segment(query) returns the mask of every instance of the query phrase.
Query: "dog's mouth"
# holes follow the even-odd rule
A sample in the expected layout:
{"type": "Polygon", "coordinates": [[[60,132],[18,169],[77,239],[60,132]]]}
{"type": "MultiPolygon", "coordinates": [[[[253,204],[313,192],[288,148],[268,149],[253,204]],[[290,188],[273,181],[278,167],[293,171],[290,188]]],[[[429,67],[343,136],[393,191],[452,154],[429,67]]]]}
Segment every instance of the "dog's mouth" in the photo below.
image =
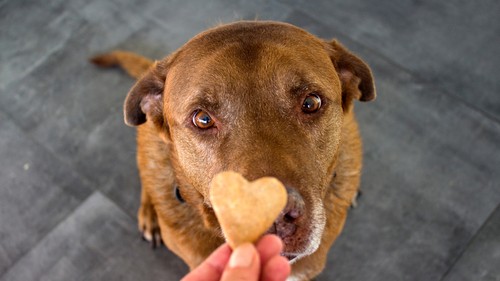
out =
{"type": "Polygon", "coordinates": [[[282,240],[283,244],[282,256],[287,258],[291,264],[305,256],[312,254],[318,249],[323,233],[326,220],[324,210],[320,201],[315,204],[301,204],[297,199],[293,199],[294,194],[289,195],[289,201],[286,207],[273,224],[267,231],[267,233],[277,235],[282,240]]]}
{"type": "Polygon", "coordinates": [[[314,231],[314,227],[308,223],[309,218],[303,217],[305,218],[293,220],[280,218],[270,227],[266,233],[276,235],[283,241],[283,249],[280,255],[288,259],[290,263],[293,263],[302,257],[310,254],[316,250],[314,243],[310,243],[314,240],[313,236],[317,235],[321,236],[321,234],[314,231]]]}
{"type": "Polygon", "coordinates": [[[288,259],[290,263],[293,263],[301,257],[305,256],[309,254],[315,250],[315,249],[311,251],[311,245],[306,242],[310,239],[307,236],[311,235],[309,233],[304,236],[300,234],[287,236],[283,237],[280,233],[270,232],[266,232],[279,236],[283,243],[283,249],[280,255],[288,259]]]}

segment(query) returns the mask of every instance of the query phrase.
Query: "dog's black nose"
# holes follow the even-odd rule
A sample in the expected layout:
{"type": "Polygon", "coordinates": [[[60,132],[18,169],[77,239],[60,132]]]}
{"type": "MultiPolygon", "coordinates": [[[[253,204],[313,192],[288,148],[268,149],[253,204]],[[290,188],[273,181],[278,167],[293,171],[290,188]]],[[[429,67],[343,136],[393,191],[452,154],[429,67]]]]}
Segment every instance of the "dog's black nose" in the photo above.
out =
{"type": "Polygon", "coordinates": [[[272,227],[269,232],[277,235],[282,238],[288,237],[294,235],[297,229],[297,221],[303,216],[305,209],[305,204],[303,199],[301,195],[295,189],[287,187],[288,197],[286,206],[275,221],[272,227]]]}

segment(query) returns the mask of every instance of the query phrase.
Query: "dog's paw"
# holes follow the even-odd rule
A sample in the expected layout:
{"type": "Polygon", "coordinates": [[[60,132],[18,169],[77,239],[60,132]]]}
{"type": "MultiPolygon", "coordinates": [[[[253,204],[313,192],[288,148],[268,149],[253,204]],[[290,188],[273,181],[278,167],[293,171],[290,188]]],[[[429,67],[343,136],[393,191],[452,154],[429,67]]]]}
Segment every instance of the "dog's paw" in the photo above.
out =
{"type": "Polygon", "coordinates": [[[149,204],[142,204],[139,210],[138,215],[138,227],[144,241],[146,241],[150,243],[153,249],[160,247],[163,243],[161,236],[161,233],[156,212],[153,206],[149,204]]]}
{"type": "Polygon", "coordinates": [[[351,207],[352,209],[357,207],[359,203],[358,202],[362,195],[361,189],[360,191],[359,189],[356,193],[356,194],[353,198],[351,203],[351,207]]]}

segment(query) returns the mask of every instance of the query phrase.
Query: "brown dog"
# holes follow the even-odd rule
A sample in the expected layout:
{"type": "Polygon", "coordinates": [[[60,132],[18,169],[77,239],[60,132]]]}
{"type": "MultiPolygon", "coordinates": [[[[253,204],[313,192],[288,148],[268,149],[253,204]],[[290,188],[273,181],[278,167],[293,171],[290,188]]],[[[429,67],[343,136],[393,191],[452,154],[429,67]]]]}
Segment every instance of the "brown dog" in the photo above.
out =
{"type": "Polygon", "coordinates": [[[250,181],[265,176],[277,176],[286,186],[289,194],[287,206],[269,231],[281,237],[284,242],[284,254],[292,263],[292,280],[306,280],[314,277],[323,269],[328,250],[343,227],[348,209],[357,194],[361,168],[361,143],[353,111],[353,100],[369,101],[375,98],[375,89],[370,69],[364,62],[335,41],[326,42],[292,25],[273,22],[239,22],[217,27],[200,34],[165,59],[155,62],[130,53],[117,51],[94,58],[93,62],[102,66],[120,65],[133,76],[140,78],[125,100],[125,123],[138,128],[138,163],[142,185],[142,196],[139,214],[139,227],[149,241],[158,242],[160,229],[162,241],[193,269],[224,241],[209,200],[209,184],[216,173],[226,170],[238,171],[250,181]]]}

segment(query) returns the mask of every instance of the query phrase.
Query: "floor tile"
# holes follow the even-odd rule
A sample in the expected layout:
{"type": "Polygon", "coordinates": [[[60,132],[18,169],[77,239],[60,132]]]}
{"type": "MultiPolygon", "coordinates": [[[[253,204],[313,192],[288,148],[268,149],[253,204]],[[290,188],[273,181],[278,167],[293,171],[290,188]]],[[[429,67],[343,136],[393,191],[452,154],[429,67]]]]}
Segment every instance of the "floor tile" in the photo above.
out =
{"type": "Polygon", "coordinates": [[[134,128],[127,127],[124,123],[121,111],[110,116],[92,130],[88,132],[88,136],[85,141],[74,155],[73,163],[80,173],[97,185],[97,188],[113,200],[130,215],[135,216],[139,206],[140,198],[140,185],[136,163],[135,132],[134,128]]]}
{"type": "MultiPolygon", "coordinates": [[[[135,81],[119,71],[99,69],[88,62],[88,58],[95,54],[117,48],[138,47],[136,52],[143,53],[140,45],[127,44],[127,38],[141,39],[137,32],[151,26],[151,20],[134,19],[131,15],[132,11],[119,11],[117,6],[106,1],[91,1],[73,13],[77,27],[65,26],[69,34],[60,48],[22,78],[22,84],[12,81],[0,88],[0,108],[6,111],[22,129],[83,175],[97,187],[106,192],[126,196],[126,198],[113,198],[132,214],[136,212],[139,199],[139,186],[135,163],[135,130],[124,126],[122,107],[126,94],[135,81]]],[[[157,35],[162,34],[161,28],[154,24],[157,35]]],[[[60,22],[57,28],[64,29],[64,25],[60,22]]],[[[56,12],[52,10],[41,14],[56,12]]],[[[29,60],[24,56],[23,61],[29,60]]]]}
{"type": "Polygon", "coordinates": [[[290,6],[286,4],[282,4],[276,1],[223,1],[219,0],[206,2],[206,1],[187,1],[178,0],[170,1],[167,6],[163,1],[150,1],[129,0],[118,2],[126,9],[130,9],[139,11],[140,15],[153,20],[157,22],[164,27],[180,34],[183,38],[186,41],[196,34],[206,29],[217,25],[221,23],[226,23],[238,20],[250,20],[259,19],[264,20],[268,19],[281,20],[286,17],[291,10],[290,6]]]}
{"type": "Polygon", "coordinates": [[[42,238],[92,192],[87,182],[66,166],[63,162],[51,155],[48,151],[25,134],[2,113],[0,113],[0,235],[0,276],[42,238]]]}
{"type": "Polygon", "coordinates": [[[187,271],[187,267],[178,259],[165,249],[152,250],[149,245],[140,239],[136,227],[135,221],[99,192],[96,192],[80,206],[2,277],[2,281],[13,280],[154,280],[179,280],[187,271]]]}
{"type": "Polygon", "coordinates": [[[4,86],[23,77],[43,62],[52,54],[62,49],[71,36],[72,33],[79,24],[79,20],[75,18],[71,6],[77,3],[68,1],[52,0],[42,2],[21,0],[19,1],[9,1],[4,3],[0,10],[0,43],[0,85],[4,86]]]}
{"type": "Polygon", "coordinates": [[[464,253],[443,280],[446,281],[467,281],[471,280],[480,281],[500,281],[500,206],[499,206],[482,228],[468,247],[464,253]]]}

